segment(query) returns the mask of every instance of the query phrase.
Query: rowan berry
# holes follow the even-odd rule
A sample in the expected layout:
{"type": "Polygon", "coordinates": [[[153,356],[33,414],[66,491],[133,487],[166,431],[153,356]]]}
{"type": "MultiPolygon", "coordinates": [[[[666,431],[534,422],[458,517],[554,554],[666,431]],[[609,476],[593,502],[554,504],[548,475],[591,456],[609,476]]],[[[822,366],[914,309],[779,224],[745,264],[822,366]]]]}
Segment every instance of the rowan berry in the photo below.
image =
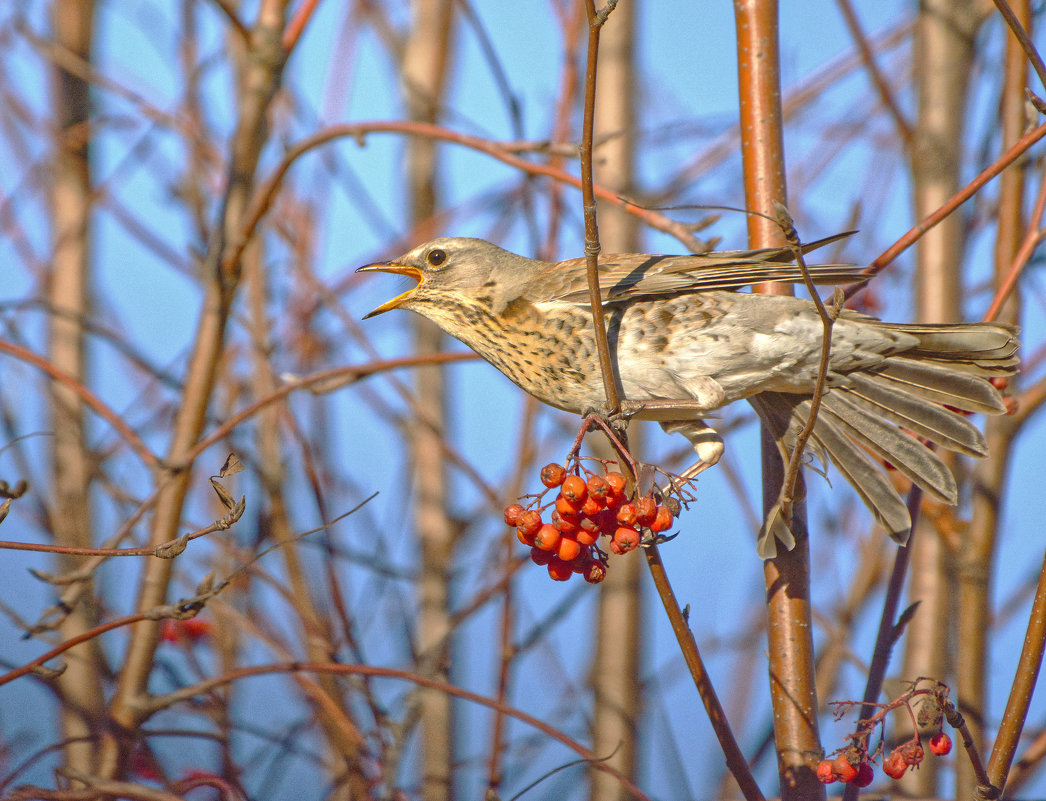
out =
{"type": "Polygon", "coordinates": [[[922,747],[917,743],[913,743],[902,748],[903,755],[908,765],[918,765],[924,760],[924,752],[922,747]]]}
{"type": "Polygon", "coordinates": [[[605,508],[605,494],[602,499],[598,499],[590,494],[581,508],[581,513],[586,515],[593,516],[597,514],[605,508]]]}
{"type": "Polygon", "coordinates": [[[567,475],[567,471],[562,465],[555,463],[550,463],[543,467],[540,473],[540,479],[543,485],[550,488],[560,486],[563,482],[567,475]]]}
{"type": "Polygon", "coordinates": [[[593,584],[599,584],[605,579],[606,573],[606,565],[598,559],[592,559],[586,563],[582,575],[586,582],[593,584]]]}
{"type": "Polygon", "coordinates": [[[578,540],[563,536],[558,543],[557,552],[558,557],[565,562],[570,562],[578,557],[581,552],[581,545],[578,540]]]}
{"type": "Polygon", "coordinates": [[[890,755],[883,760],[882,767],[885,774],[894,779],[900,779],[904,774],[909,764],[899,749],[893,751],[890,755]]]}
{"type": "Polygon", "coordinates": [[[556,510],[562,514],[568,514],[572,515],[581,514],[584,504],[568,499],[561,494],[556,498],[554,506],[556,510]]]}
{"type": "Polygon", "coordinates": [[[635,528],[628,526],[619,526],[614,533],[611,545],[611,549],[620,554],[629,552],[637,547],[640,541],[640,534],[635,528]]]}
{"type": "Polygon", "coordinates": [[[621,505],[616,511],[616,519],[619,524],[623,526],[633,526],[636,522],[637,518],[636,507],[634,503],[629,502],[621,505]]]}
{"type": "Polygon", "coordinates": [[[604,501],[610,489],[610,486],[606,479],[597,475],[593,475],[588,478],[587,487],[589,497],[600,501],[604,501]]]}
{"type": "Polygon", "coordinates": [[[654,520],[649,524],[649,528],[655,533],[659,533],[668,530],[673,525],[673,517],[670,511],[664,506],[658,506],[654,520]]]}
{"type": "Polygon", "coordinates": [[[858,777],[858,768],[851,763],[845,754],[840,754],[833,760],[832,765],[833,772],[839,780],[844,783],[849,783],[858,777]]]}
{"type": "Polygon", "coordinates": [[[530,534],[524,533],[524,530],[520,527],[516,528],[517,539],[523,544],[529,546],[534,546],[536,532],[530,534]]]}
{"type": "Polygon", "coordinates": [[[940,756],[946,755],[951,751],[952,743],[951,739],[948,734],[942,731],[932,735],[929,741],[928,746],[931,753],[940,756]]]}
{"type": "Polygon", "coordinates": [[[541,514],[536,510],[528,510],[519,515],[517,522],[517,528],[521,534],[531,536],[537,533],[542,524],[541,514]]]}
{"type": "Polygon", "coordinates": [[[504,511],[504,518],[506,525],[514,527],[518,524],[518,518],[525,510],[521,504],[513,503],[506,507],[504,511]]]}
{"type": "Polygon", "coordinates": [[[594,531],[588,529],[584,527],[584,520],[583,525],[574,536],[581,545],[588,546],[594,545],[598,538],[599,534],[598,528],[594,531]]]}
{"type": "Polygon", "coordinates": [[[641,496],[635,500],[636,518],[637,522],[643,526],[649,526],[655,518],[657,511],[657,504],[653,497],[649,496],[641,496]]]}
{"type": "Polygon", "coordinates": [[[543,524],[535,536],[534,545],[539,548],[550,552],[555,551],[558,546],[561,536],[560,532],[551,524],[543,524]]]}
{"type": "Polygon", "coordinates": [[[833,769],[831,760],[824,759],[819,762],[816,769],[816,773],[818,780],[825,784],[830,784],[836,781],[836,777],[833,769]]]}
{"type": "Polygon", "coordinates": [[[568,515],[561,514],[558,510],[554,510],[551,516],[552,525],[563,534],[574,534],[580,530],[580,516],[566,514],[568,515]]]}
{"type": "Polygon", "coordinates": [[[531,550],[530,557],[533,562],[538,565],[541,566],[547,565],[552,559],[554,555],[551,552],[540,549],[535,546],[531,550]]]}
{"type": "Polygon", "coordinates": [[[866,762],[862,762],[859,766],[857,776],[854,782],[858,787],[864,788],[871,784],[874,779],[874,772],[870,763],[866,762]]]}
{"type": "Polygon", "coordinates": [[[552,579],[556,581],[568,581],[573,574],[573,572],[570,564],[557,557],[553,557],[548,563],[547,568],[549,574],[552,579]]]}
{"type": "Polygon", "coordinates": [[[582,506],[587,498],[587,486],[584,480],[580,476],[572,475],[564,479],[561,489],[561,496],[582,506]]]}
{"type": "Polygon", "coordinates": [[[625,476],[618,472],[611,471],[605,475],[604,480],[607,482],[609,491],[619,495],[623,495],[626,487],[627,482],[625,476]]]}

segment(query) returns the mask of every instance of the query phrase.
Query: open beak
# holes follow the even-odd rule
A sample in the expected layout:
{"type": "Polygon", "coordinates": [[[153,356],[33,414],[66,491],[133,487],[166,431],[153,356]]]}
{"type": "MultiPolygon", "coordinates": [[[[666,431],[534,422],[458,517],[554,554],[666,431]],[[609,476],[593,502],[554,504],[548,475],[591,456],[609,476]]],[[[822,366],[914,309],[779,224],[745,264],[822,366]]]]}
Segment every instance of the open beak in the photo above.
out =
{"type": "Polygon", "coordinates": [[[398,307],[413,293],[418,289],[424,279],[422,273],[415,267],[392,262],[382,262],[359,267],[355,272],[379,272],[410,276],[418,282],[415,286],[379,306],[364,316],[364,320],[398,307]]]}

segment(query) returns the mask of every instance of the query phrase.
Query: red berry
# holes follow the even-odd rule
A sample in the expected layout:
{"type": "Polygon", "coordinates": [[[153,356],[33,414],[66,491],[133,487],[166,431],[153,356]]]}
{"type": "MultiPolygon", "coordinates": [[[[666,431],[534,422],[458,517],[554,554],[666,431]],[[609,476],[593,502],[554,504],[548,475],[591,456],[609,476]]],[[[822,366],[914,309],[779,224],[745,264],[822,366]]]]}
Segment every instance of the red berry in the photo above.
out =
{"type": "Polygon", "coordinates": [[[562,497],[572,502],[583,505],[587,497],[587,486],[584,480],[580,476],[572,475],[566,478],[563,482],[561,490],[562,497]]]}
{"type": "Polygon", "coordinates": [[[625,503],[616,509],[616,519],[619,524],[623,526],[631,526],[636,523],[637,515],[635,504],[631,503],[625,503]]]}
{"type": "Polygon", "coordinates": [[[521,527],[517,527],[516,530],[518,540],[523,544],[529,546],[533,546],[535,539],[535,533],[527,534],[524,531],[521,527]]]}
{"type": "Polygon", "coordinates": [[[581,545],[588,546],[594,545],[598,538],[599,531],[590,531],[582,527],[574,536],[581,545]]]}
{"type": "Polygon", "coordinates": [[[1005,376],[995,376],[990,379],[990,383],[998,390],[1004,390],[1008,388],[1009,384],[1009,378],[1005,376]]]}
{"type": "Polygon", "coordinates": [[[551,524],[544,524],[538,531],[534,540],[534,545],[538,548],[551,552],[557,549],[561,536],[560,532],[551,524]]]}
{"type": "Polygon", "coordinates": [[[833,772],[839,780],[844,783],[849,783],[858,777],[858,768],[851,763],[845,754],[840,754],[833,760],[832,765],[833,772]]]}
{"type": "Polygon", "coordinates": [[[606,565],[597,559],[593,559],[586,563],[582,575],[586,582],[593,584],[599,584],[605,579],[606,573],[606,565]]]}
{"type": "Polygon", "coordinates": [[[952,746],[952,741],[948,734],[942,731],[935,734],[930,738],[928,745],[931,752],[936,755],[941,756],[948,754],[951,750],[952,746]]]}
{"type": "Polygon", "coordinates": [[[629,552],[637,547],[640,541],[640,534],[635,528],[628,526],[619,526],[614,533],[611,545],[611,549],[620,554],[629,552]]]}
{"type": "Polygon", "coordinates": [[[901,751],[897,749],[884,759],[882,767],[885,774],[894,779],[900,779],[904,774],[908,766],[908,763],[901,751]]]}
{"type": "Polygon", "coordinates": [[[640,525],[648,526],[654,521],[657,511],[657,502],[650,496],[641,496],[635,500],[636,515],[637,521],[640,525]]]}
{"type": "Polygon", "coordinates": [[[573,574],[572,566],[569,563],[562,560],[557,557],[553,557],[546,567],[551,578],[556,581],[568,581],[573,574]]]}
{"type": "Polygon", "coordinates": [[[903,755],[908,765],[914,766],[919,764],[923,761],[924,755],[923,748],[917,743],[913,743],[902,747],[903,755]]]}
{"type": "Polygon", "coordinates": [[[562,465],[555,463],[550,463],[543,467],[540,473],[540,479],[543,485],[550,488],[560,486],[563,482],[567,474],[566,470],[562,465]]]}
{"type": "Polygon", "coordinates": [[[517,522],[517,527],[522,535],[532,536],[537,533],[542,524],[541,514],[535,510],[528,510],[519,515],[517,522]]]}
{"type": "Polygon", "coordinates": [[[610,489],[610,486],[606,479],[597,475],[593,475],[588,478],[587,487],[589,497],[600,501],[604,501],[610,489]]]}
{"type": "Polygon", "coordinates": [[[530,555],[531,560],[536,564],[540,566],[546,565],[553,559],[554,554],[536,547],[532,547],[530,555]]]}
{"type": "Polygon", "coordinates": [[[862,762],[859,766],[857,776],[854,782],[857,786],[863,788],[871,784],[874,779],[874,772],[870,763],[866,762],[862,762]]]}
{"type": "Polygon", "coordinates": [[[825,784],[830,784],[837,780],[832,766],[832,761],[825,759],[819,762],[816,771],[816,773],[818,780],[825,784]]]}
{"type": "Polygon", "coordinates": [[[618,525],[615,512],[609,508],[602,511],[596,516],[595,521],[598,525],[601,533],[610,536],[612,536],[618,525]]]}
{"type": "Polygon", "coordinates": [[[513,527],[517,525],[519,516],[525,511],[524,507],[520,504],[514,503],[505,508],[504,513],[504,518],[506,525],[513,527]]]}

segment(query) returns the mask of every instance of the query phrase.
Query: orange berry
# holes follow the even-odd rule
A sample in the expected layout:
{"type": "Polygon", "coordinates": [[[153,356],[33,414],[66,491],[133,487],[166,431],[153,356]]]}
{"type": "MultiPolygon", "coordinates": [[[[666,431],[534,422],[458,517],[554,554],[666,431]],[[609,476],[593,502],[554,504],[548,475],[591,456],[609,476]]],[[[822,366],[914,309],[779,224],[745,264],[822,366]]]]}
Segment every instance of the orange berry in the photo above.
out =
{"type": "Polygon", "coordinates": [[[608,485],[609,491],[619,495],[623,495],[626,487],[627,482],[625,477],[622,473],[612,471],[607,473],[604,478],[608,485]]]}
{"type": "Polygon", "coordinates": [[[532,547],[530,555],[531,560],[536,564],[540,566],[548,565],[554,556],[554,554],[536,547],[532,547]]]}
{"type": "Polygon", "coordinates": [[[883,760],[882,767],[885,774],[894,779],[900,779],[904,774],[908,766],[907,761],[899,749],[893,751],[890,755],[883,760]]]}
{"type": "Polygon", "coordinates": [[[952,747],[952,741],[948,734],[942,731],[931,736],[928,745],[929,749],[933,754],[942,756],[948,754],[952,747]]]}
{"type": "Polygon", "coordinates": [[[557,553],[558,557],[566,562],[571,562],[580,555],[582,547],[578,540],[562,536],[558,544],[557,553]]]}
{"type": "Polygon", "coordinates": [[[619,524],[623,526],[631,526],[635,524],[637,519],[636,506],[632,502],[621,504],[616,511],[616,519],[619,524]]]}
{"type": "Polygon", "coordinates": [[[605,494],[603,499],[598,499],[590,494],[581,508],[581,513],[586,515],[593,516],[605,508],[605,494]]]}
{"type": "Polygon", "coordinates": [[[839,780],[844,783],[849,783],[858,777],[858,768],[851,763],[845,754],[840,754],[833,760],[832,765],[833,772],[839,780]]]}
{"type": "Polygon", "coordinates": [[[580,517],[575,515],[564,515],[559,513],[558,510],[554,510],[551,516],[552,525],[563,534],[574,534],[580,530],[580,517]]]}
{"type": "Polygon", "coordinates": [[[519,515],[517,522],[517,527],[522,534],[530,536],[536,533],[542,524],[541,514],[536,510],[528,510],[519,515]]]}
{"type": "Polygon", "coordinates": [[[542,550],[551,551],[555,551],[561,538],[561,534],[552,524],[543,524],[535,536],[534,545],[542,550]]]}
{"type": "Polygon", "coordinates": [[[595,544],[599,534],[598,529],[594,531],[587,530],[583,525],[574,536],[581,545],[588,546],[595,544]]]}
{"type": "Polygon", "coordinates": [[[990,383],[998,390],[1004,390],[1008,388],[1009,384],[1009,378],[1006,376],[995,376],[990,379],[990,383]]]}
{"type": "Polygon", "coordinates": [[[657,504],[653,497],[649,496],[641,496],[635,500],[636,519],[639,524],[645,526],[649,526],[655,518],[657,511],[657,504]]]}
{"type": "Polygon", "coordinates": [[[614,510],[624,503],[627,499],[624,493],[611,490],[608,493],[605,499],[606,508],[614,510]]]}
{"type": "Polygon", "coordinates": [[[533,546],[535,541],[535,536],[536,532],[528,534],[524,532],[523,528],[517,526],[516,530],[517,538],[522,544],[529,546],[533,546]]]}
{"type": "Polygon", "coordinates": [[[588,494],[590,498],[594,498],[600,501],[604,500],[610,488],[610,486],[606,479],[597,475],[593,475],[588,478],[587,485],[588,494]]]}
{"type": "Polygon", "coordinates": [[[670,511],[664,506],[658,506],[654,520],[649,525],[650,529],[655,533],[659,533],[668,530],[673,525],[673,517],[670,511]]]}
{"type": "Polygon", "coordinates": [[[825,784],[830,784],[836,781],[836,777],[833,769],[831,760],[824,759],[819,762],[816,769],[816,773],[818,780],[825,784]]]}
{"type": "Polygon", "coordinates": [[[569,475],[563,482],[560,495],[570,501],[583,505],[587,497],[587,486],[584,480],[580,476],[574,475],[569,475]]]}
{"type": "Polygon", "coordinates": [[[563,497],[562,494],[556,497],[555,505],[555,509],[561,514],[573,515],[582,513],[584,504],[580,504],[563,497]]]}
{"type": "Polygon", "coordinates": [[[567,473],[566,469],[562,465],[555,463],[550,463],[543,467],[540,473],[540,479],[543,485],[550,488],[560,486],[566,477],[567,473]]]}
{"type": "Polygon", "coordinates": [[[614,533],[610,548],[619,554],[626,553],[636,548],[640,542],[640,534],[635,528],[628,526],[619,526],[614,533]]]}
{"type": "Polygon", "coordinates": [[[548,573],[553,580],[558,581],[568,581],[574,573],[570,564],[554,556],[547,566],[548,573]]]}
{"type": "Polygon", "coordinates": [[[504,510],[504,518],[506,525],[515,527],[518,523],[518,518],[525,510],[521,504],[514,503],[507,506],[504,510]]]}

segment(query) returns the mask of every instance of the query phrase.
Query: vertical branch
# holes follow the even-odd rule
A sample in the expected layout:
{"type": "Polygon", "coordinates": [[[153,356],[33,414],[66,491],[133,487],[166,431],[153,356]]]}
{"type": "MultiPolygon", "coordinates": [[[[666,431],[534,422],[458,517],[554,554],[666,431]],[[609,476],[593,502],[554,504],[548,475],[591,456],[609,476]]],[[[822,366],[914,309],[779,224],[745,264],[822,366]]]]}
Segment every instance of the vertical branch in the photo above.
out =
{"type": "Polygon", "coordinates": [[[616,369],[609,348],[600,291],[598,271],[598,259],[600,248],[593,180],[592,155],[599,41],[601,28],[616,5],[617,0],[609,0],[604,8],[597,10],[593,0],[584,0],[589,24],[588,44],[587,48],[583,128],[580,147],[581,185],[585,225],[585,254],[596,345],[607,404],[609,412],[618,409],[620,402],[616,369]]]}
{"type": "MultiPolygon", "coordinates": [[[[55,366],[81,382],[86,380],[84,320],[89,311],[91,183],[90,160],[90,85],[81,73],[76,76],[57,64],[52,70],[55,127],[53,186],[52,259],[49,287],[50,319],[50,359],[55,366]]],[[[92,513],[89,497],[92,468],[86,444],[83,402],[67,387],[56,383],[51,390],[52,472],[54,503],[49,512],[56,545],[88,547],[92,545],[92,513]]],[[[96,757],[94,740],[75,741],[97,735],[103,710],[101,682],[98,670],[102,663],[96,640],[91,640],[68,652],[68,667],[57,683],[63,703],[61,711],[63,737],[71,742],[65,751],[66,767],[83,771],[93,768],[96,757]]],[[[57,0],[52,11],[55,45],[90,64],[94,10],[94,0],[57,0]]],[[[90,581],[80,594],[80,600],[60,625],[62,639],[72,639],[98,623],[90,581]]],[[[59,559],[61,573],[77,568],[80,559],[59,559]]]]}
{"type": "MultiPolygon", "coordinates": [[[[610,754],[606,762],[628,777],[635,779],[638,724],[642,706],[641,663],[643,648],[640,619],[643,612],[641,585],[642,562],[638,557],[618,560],[600,587],[595,645],[590,674],[594,705],[591,723],[592,748],[598,755],[610,754]]],[[[596,87],[595,135],[601,141],[598,167],[599,184],[627,196],[632,193],[637,110],[635,68],[636,10],[634,1],[620,5],[604,27],[600,43],[601,56],[596,87]]],[[[611,204],[600,213],[604,231],[601,244],[611,253],[639,252],[638,218],[611,204]]],[[[624,801],[630,794],[610,773],[592,768],[589,772],[591,801],[624,801]]],[[[595,457],[614,459],[610,446],[601,436],[591,444],[595,457]]],[[[630,436],[630,451],[638,457],[639,443],[636,436],[630,436]]]]}
{"type": "MultiPolygon", "coordinates": [[[[790,526],[796,541],[795,547],[764,563],[767,604],[770,685],[782,799],[824,799],[825,790],[815,776],[814,767],[822,752],[818,728],[809,580],[809,545],[802,485],[800,480],[790,526]]],[[[778,39],[778,8],[775,0],[735,0],[743,163],[747,207],[766,216],[750,215],[748,221],[750,247],[763,247],[782,242],[782,234],[773,220],[774,203],[787,205],[782,131],[778,39]]],[[[762,446],[764,514],[770,514],[777,503],[785,475],[780,451],[764,426],[762,446]]],[[[779,285],[761,285],[760,291],[784,294],[788,289],[779,285]]]]}
{"type": "MultiPolygon", "coordinates": [[[[148,540],[154,546],[176,538],[192,476],[191,465],[184,462],[201,435],[225,344],[226,324],[239,285],[241,248],[232,247],[242,235],[244,215],[250,203],[259,156],[268,134],[267,116],[283,70],[285,54],[280,45],[287,0],[263,0],[247,46],[249,53],[241,70],[237,124],[230,143],[225,190],[203,262],[203,299],[182,392],[165,461],[176,473],[159,495],[148,540]]],[[[158,637],[158,628],[152,620],[134,625],[110,709],[116,730],[135,731],[148,713],[142,699],[146,694],[158,637]]],[[[166,601],[173,560],[154,559],[147,562],[139,590],[137,609],[147,610],[166,601]]],[[[97,772],[105,776],[115,775],[128,745],[109,740],[97,772]]]]}
{"type": "MultiPolygon", "coordinates": [[[[956,557],[959,587],[958,644],[959,651],[956,666],[956,695],[979,749],[984,747],[983,732],[987,714],[989,647],[987,638],[992,616],[990,582],[995,563],[1002,504],[1005,498],[1013,447],[1020,423],[1014,416],[988,416],[985,425],[989,456],[976,462],[973,472],[973,507],[970,525],[964,529],[956,557]]],[[[1000,178],[994,263],[994,283],[997,288],[1004,284],[1021,247],[1027,217],[1023,212],[1025,189],[1025,171],[1024,167],[1005,171],[1000,178]]],[[[1006,39],[1005,68],[1001,99],[1001,151],[1011,147],[1022,135],[1026,120],[1024,92],[1028,69],[1024,47],[1014,34],[1006,39]]],[[[956,771],[957,796],[973,794],[977,781],[967,760],[959,760],[956,771]]],[[[1032,24],[1029,0],[1014,0],[1006,7],[1025,31],[1032,24]]],[[[1019,292],[1015,289],[1001,308],[997,320],[1016,324],[1019,319],[1019,292]]],[[[991,779],[998,786],[1004,781],[1009,762],[1004,767],[993,751],[991,779]]],[[[1023,725],[1023,721],[1006,721],[1006,727],[1023,725]]]]}
{"type": "MultiPolygon", "coordinates": [[[[417,649],[420,674],[443,681],[449,681],[449,649],[451,644],[450,595],[454,528],[447,512],[447,477],[443,462],[446,410],[445,372],[439,365],[418,368],[415,389],[421,411],[410,427],[409,438],[415,495],[414,526],[422,554],[418,585],[417,649]]],[[[402,78],[408,114],[412,121],[433,123],[438,119],[452,48],[452,0],[413,0],[412,26],[403,51],[402,78]]],[[[450,696],[436,689],[419,689],[416,711],[420,718],[422,751],[422,798],[426,801],[445,801],[453,796],[453,705],[450,696]]],[[[434,235],[431,225],[438,206],[437,147],[432,139],[411,136],[407,155],[408,199],[412,223],[420,240],[434,235]]],[[[436,325],[418,315],[412,320],[415,352],[422,356],[442,351],[444,337],[436,325]]]]}
{"type": "MultiPolygon", "coordinates": [[[[944,204],[957,191],[968,81],[980,5],[972,0],[930,0],[921,4],[914,47],[916,58],[915,78],[919,98],[912,161],[915,213],[920,219],[944,204]]],[[[933,530],[932,515],[921,515],[914,527],[910,559],[909,603],[919,602],[919,610],[907,628],[903,675],[944,677],[949,671],[949,598],[953,593],[954,573],[943,539],[933,530]]],[[[916,277],[916,319],[926,323],[946,323],[961,320],[962,288],[959,269],[963,252],[964,224],[959,215],[952,215],[925,234],[918,247],[916,277]]],[[[906,792],[928,796],[936,794],[937,766],[932,762],[901,780],[906,792]]],[[[976,732],[980,732],[980,710],[962,709],[976,732]]],[[[942,457],[953,471],[956,459],[944,453],[942,457]]],[[[960,617],[974,613],[972,609],[960,612],[960,617]]]]}

